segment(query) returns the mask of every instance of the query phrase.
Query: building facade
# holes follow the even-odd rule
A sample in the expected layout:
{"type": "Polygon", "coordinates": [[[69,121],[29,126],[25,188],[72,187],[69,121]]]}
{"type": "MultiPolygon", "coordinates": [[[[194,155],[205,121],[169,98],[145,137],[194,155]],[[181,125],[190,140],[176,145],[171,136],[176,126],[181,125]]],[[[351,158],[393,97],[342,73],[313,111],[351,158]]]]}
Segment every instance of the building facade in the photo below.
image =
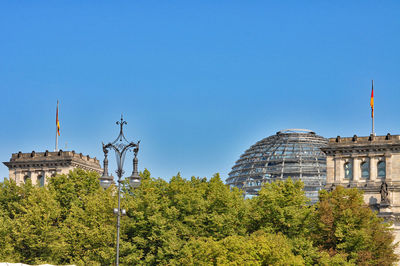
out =
{"type": "Polygon", "coordinates": [[[43,152],[37,152],[33,151],[30,153],[24,153],[20,152],[12,154],[10,161],[3,163],[9,168],[9,179],[14,181],[18,184],[25,183],[29,178],[33,184],[43,186],[47,183],[48,178],[56,175],[57,174],[68,174],[69,171],[78,168],[97,172],[101,175],[102,171],[99,161],[95,158],[92,158],[88,155],[78,154],[73,151],[64,151],[60,150],[57,152],[51,152],[47,151],[43,152]]]}
{"type": "MultiPolygon", "coordinates": [[[[394,232],[396,237],[395,242],[400,242],[400,135],[392,135],[388,134],[385,136],[377,136],[371,135],[367,137],[359,137],[355,135],[352,137],[343,137],[330,138],[328,142],[328,146],[322,149],[326,154],[327,172],[326,189],[331,190],[340,185],[341,186],[351,188],[357,188],[364,191],[364,200],[373,210],[377,211],[379,216],[393,223],[394,232]]],[[[400,246],[396,252],[400,255],[400,246]]]]}

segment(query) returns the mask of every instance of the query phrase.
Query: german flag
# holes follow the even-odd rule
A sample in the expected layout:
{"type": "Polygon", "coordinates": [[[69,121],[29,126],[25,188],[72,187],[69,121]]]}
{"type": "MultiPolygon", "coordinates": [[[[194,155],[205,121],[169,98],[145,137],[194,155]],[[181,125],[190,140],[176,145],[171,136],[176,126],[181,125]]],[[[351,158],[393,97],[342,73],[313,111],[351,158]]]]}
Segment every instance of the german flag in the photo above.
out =
{"type": "Polygon", "coordinates": [[[57,104],[56,115],[56,119],[57,133],[59,137],[60,135],[60,125],[58,115],[58,109],[59,103],[57,99],[57,104]]]}
{"type": "Polygon", "coordinates": [[[373,119],[374,115],[374,90],[373,86],[374,84],[372,79],[372,86],[371,97],[370,101],[371,111],[371,116],[373,119]]]}

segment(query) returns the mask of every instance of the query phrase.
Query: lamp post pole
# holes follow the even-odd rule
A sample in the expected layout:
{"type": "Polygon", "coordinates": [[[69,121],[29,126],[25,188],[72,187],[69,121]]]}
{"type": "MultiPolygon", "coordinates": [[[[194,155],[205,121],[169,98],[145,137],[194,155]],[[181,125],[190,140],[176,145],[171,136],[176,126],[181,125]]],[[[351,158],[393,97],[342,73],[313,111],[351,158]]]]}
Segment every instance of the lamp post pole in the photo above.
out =
{"type": "Polygon", "coordinates": [[[122,172],[117,170],[118,174],[118,202],[117,221],[117,228],[116,247],[116,265],[118,266],[119,264],[119,249],[120,231],[120,218],[121,214],[120,199],[120,191],[122,172]]]}
{"type": "Polygon", "coordinates": [[[127,141],[123,133],[123,125],[128,124],[123,119],[121,114],[121,120],[115,123],[120,126],[120,133],[115,141],[107,144],[102,143],[105,158],[103,163],[104,165],[104,169],[103,174],[100,178],[100,184],[103,188],[107,189],[113,182],[113,177],[108,175],[108,160],[107,158],[109,150],[114,150],[116,155],[117,167],[116,173],[118,177],[118,208],[113,210],[117,217],[117,225],[116,248],[116,265],[119,266],[119,251],[120,229],[120,221],[121,215],[125,215],[126,211],[123,209],[121,209],[121,201],[120,197],[121,189],[121,179],[124,173],[123,168],[124,161],[125,157],[127,151],[131,150],[134,152],[133,167],[133,171],[129,179],[130,187],[135,188],[140,185],[140,177],[138,173],[137,167],[138,163],[137,154],[139,150],[139,146],[140,140],[136,143],[127,141]]]}

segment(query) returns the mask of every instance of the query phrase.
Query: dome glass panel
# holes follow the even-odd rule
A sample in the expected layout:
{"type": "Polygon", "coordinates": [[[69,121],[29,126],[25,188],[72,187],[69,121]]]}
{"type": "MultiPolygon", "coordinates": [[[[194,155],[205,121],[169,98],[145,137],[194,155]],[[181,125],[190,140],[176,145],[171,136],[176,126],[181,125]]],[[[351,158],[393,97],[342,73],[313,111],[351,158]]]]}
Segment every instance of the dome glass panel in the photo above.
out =
{"type": "Polygon", "coordinates": [[[305,185],[304,189],[306,196],[310,198],[312,203],[318,202],[318,191],[322,189],[326,182],[326,157],[320,148],[327,146],[327,139],[317,135],[313,131],[301,129],[290,129],[277,132],[277,134],[263,139],[252,146],[241,155],[239,160],[235,164],[225,182],[231,186],[237,187],[243,190],[247,196],[257,195],[263,184],[267,182],[272,182],[278,180],[283,180],[290,178],[294,180],[301,179],[305,185]]]}

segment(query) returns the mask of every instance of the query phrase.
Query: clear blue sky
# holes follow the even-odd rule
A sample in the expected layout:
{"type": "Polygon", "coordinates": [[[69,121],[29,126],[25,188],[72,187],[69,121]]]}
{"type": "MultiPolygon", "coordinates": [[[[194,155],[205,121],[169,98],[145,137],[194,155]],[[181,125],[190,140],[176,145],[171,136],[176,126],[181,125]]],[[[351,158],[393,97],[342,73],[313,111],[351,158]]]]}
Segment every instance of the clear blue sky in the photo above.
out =
{"type": "MultiPolygon", "coordinates": [[[[284,128],[309,128],[326,137],[361,135],[369,135],[371,128],[369,100],[371,88],[371,79],[375,79],[376,134],[400,134],[400,1],[234,1],[0,1],[0,27],[1,161],[8,161],[12,153],[50,150],[54,150],[56,100],[60,99],[61,148],[83,153],[102,158],[101,142],[113,141],[119,132],[115,123],[123,112],[127,121],[126,134],[129,139],[142,141],[139,156],[139,169],[148,168],[154,176],[168,179],[180,171],[184,177],[197,176],[209,176],[219,171],[225,179],[233,164],[246,149],[257,141],[284,128]]],[[[0,168],[0,180],[9,173],[3,164],[0,168]]],[[[131,157],[126,160],[126,172],[131,173],[131,157]]]]}

